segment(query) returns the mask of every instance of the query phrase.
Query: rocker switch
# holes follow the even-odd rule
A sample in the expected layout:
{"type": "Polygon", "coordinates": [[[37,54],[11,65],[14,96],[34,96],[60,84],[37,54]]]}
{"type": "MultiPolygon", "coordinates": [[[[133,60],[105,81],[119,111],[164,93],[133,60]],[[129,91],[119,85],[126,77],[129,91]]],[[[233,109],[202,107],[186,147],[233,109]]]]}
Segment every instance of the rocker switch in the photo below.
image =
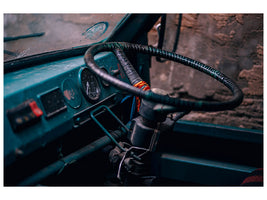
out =
{"type": "Polygon", "coordinates": [[[21,130],[39,121],[41,116],[43,115],[43,111],[38,107],[37,102],[32,99],[30,99],[26,101],[11,109],[7,110],[7,116],[10,122],[12,129],[16,132],[21,130]]]}
{"type": "Polygon", "coordinates": [[[29,105],[31,109],[31,110],[37,118],[41,117],[43,114],[42,110],[38,107],[36,102],[34,101],[33,101],[29,103],[29,105]]]}

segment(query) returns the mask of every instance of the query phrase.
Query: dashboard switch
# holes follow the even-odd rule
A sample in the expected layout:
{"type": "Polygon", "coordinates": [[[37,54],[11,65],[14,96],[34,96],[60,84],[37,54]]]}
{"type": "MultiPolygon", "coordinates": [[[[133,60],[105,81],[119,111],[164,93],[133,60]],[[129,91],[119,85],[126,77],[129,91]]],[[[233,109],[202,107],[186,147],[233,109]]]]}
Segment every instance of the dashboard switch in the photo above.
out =
{"type": "Polygon", "coordinates": [[[36,102],[34,101],[33,101],[29,103],[29,105],[32,111],[37,118],[43,115],[43,114],[42,110],[38,107],[36,102]]]}
{"type": "Polygon", "coordinates": [[[11,109],[7,110],[7,116],[10,122],[11,126],[15,133],[16,132],[20,131],[23,129],[39,121],[41,116],[43,115],[43,111],[38,107],[37,102],[32,99],[30,99],[26,101],[11,109]]]}

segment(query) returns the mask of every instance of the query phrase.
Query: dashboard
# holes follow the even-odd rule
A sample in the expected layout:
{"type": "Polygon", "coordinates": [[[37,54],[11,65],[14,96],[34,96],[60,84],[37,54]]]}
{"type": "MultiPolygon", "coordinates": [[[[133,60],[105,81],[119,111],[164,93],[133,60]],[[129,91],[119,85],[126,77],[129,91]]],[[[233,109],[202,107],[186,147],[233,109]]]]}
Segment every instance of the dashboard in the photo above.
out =
{"type": "MultiPolygon", "coordinates": [[[[91,113],[100,114],[100,108],[111,108],[116,114],[121,112],[120,119],[125,123],[129,122],[127,117],[132,116],[132,98],[127,94],[95,76],[90,71],[85,65],[83,55],[70,58],[26,68],[5,74],[4,79],[4,179],[5,185],[91,185],[111,185],[109,181],[113,179],[112,165],[109,161],[109,153],[112,147],[108,142],[108,138],[94,120],[91,113]]],[[[167,131],[161,134],[157,149],[153,157],[153,163],[155,174],[161,178],[159,185],[165,185],[164,180],[174,184],[189,184],[193,183],[208,185],[239,185],[243,179],[253,171],[262,167],[262,133],[255,131],[182,121],[178,121],[171,131],[167,131]],[[207,179],[207,170],[209,174],[207,179]]],[[[117,59],[113,53],[104,52],[95,56],[95,61],[102,70],[125,82],[129,82],[117,59]]],[[[110,131],[118,122],[110,117],[109,112],[101,114],[102,125],[110,131]]],[[[123,135],[117,135],[113,132],[117,138],[123,135]]]]}
{"type": "MultiPolygon", "coordinates": [[[[101,80],[91,73],[89,69],[85,67],[83,56],[71,58],[52,62],[36,66],[5,74],[4,79],[4,130],[5,134],[4,139],[4,146],[5,166],[11,165],[19,154],[27,155],[39,148],[56,139],[71,130],[81,126],[90,120],[90,112],[98,106],[103,105],[110,107],[120,103],[124,96],[120,91],[106,82],[101,80]]],[[[104,52],[95,57],[96,62],[105,72],[122,80],[128,82],[127,78],[122,70],[120,70],[120,65],[113,53],[104,52]]]]}

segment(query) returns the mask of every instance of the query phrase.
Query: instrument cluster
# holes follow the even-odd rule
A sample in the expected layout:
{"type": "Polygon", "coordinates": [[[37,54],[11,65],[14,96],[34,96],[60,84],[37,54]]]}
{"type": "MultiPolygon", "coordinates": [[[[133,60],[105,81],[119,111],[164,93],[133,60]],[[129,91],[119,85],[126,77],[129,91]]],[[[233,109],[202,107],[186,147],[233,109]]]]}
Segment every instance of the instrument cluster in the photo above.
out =
{"type": "MultiPolygon", "coordinates": [[[[17,155],[13,153],[17,148],[25,155],[33,151],[65,134],[73,129],[83,125],[90,120],[90,112],[94,109],[101,105],[112,107],[120,103],[120,99],[123,99],[123,94],[109,83],[98,78],[84,64],[83,56],[57,61],[35,66],[6,74],[4,78],[4,106],[5,118],[4,122],[5,142],[5,157],[9,157],[9,161],[4,164],[9,164],[15,160],[17,155]]],[[[115,56],[111,53],[103,53],[94,59],[102,70],[119,79],[126,82],[128,81],[115,56]]]]}

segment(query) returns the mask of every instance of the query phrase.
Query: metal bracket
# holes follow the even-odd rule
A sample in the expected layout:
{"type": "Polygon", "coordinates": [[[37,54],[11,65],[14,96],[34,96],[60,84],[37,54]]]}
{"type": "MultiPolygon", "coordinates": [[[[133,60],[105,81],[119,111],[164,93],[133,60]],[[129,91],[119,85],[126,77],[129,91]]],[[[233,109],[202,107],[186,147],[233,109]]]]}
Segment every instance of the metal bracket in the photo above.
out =
{"type": "Polygon", "coordinates": [[[124,133],[128,133],[129,131],[129,130],[117,116],[106,106],[104,105],[102,105],[98,107],[90,112],[90,115],[91,117],[96,123],[104,132],[116,145],[121,150],[125,152],[127,150],[123,148],[115,139],[109,132],[96,118],[94,114],[98,111],[103,110],[108,111],[115,120],[121,125],[121,129],[124,133]]]}

